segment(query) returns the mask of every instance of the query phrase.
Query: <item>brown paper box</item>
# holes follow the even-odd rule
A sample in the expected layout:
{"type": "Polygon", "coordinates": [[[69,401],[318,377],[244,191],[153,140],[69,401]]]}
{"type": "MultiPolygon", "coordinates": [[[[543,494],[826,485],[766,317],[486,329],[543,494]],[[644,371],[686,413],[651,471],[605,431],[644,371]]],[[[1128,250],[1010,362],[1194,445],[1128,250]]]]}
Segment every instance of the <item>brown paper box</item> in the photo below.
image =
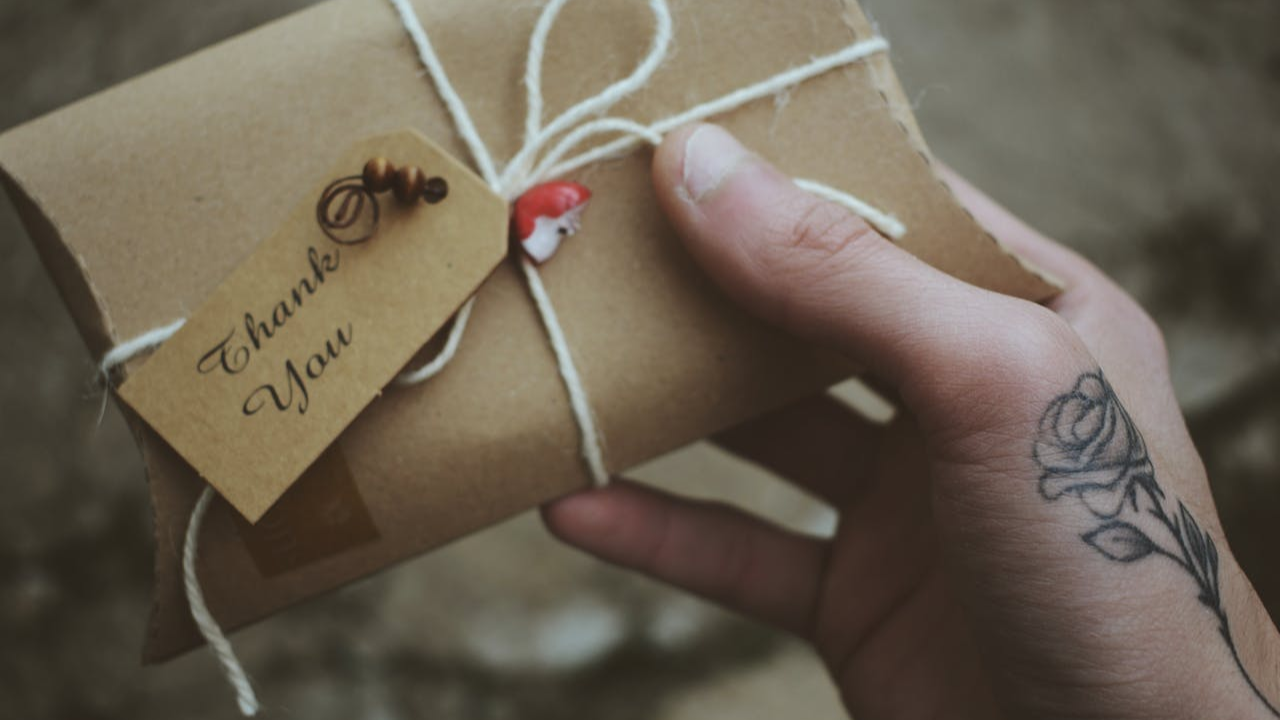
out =
{"type": "MultiPolygon", "coordinates": [[[[0,136],[0,162],[9,192],[96,358],[121,340],[190,313],[314,185],[339,150],[360,138],[412,126],[463,160],[469,160],[391,7],[379,0],[333,0],[214,47],[0,136]]],[[[307,562],[265,564],[254,556],[245,536],[272,529],[237,523],[228,505],[216,503],[203,530],[199,571],[211,611],[231,629],[586,485],[577,432],[552,355],[518,273],[506,263],[485,283],[458,356],[443,374],[420,387],[389,390],[356,419],[334,448],[341,477],[304,478],[276,505],[285,520],[332,514],[325,487],[361,505],[351,542],[338,552],[284,553],[307,562]]],[[[837,381],[849,371],[842,361],[760,325],[724,300],[683,253],[651,197],[648,150],[576,173],[595,193],[582,229],[543,271],[601,425],[609,468],[620,470],[837,381]]],[[[718,119],[787,172],[847,190],[903,219],[911,231],[901,244],[932,264],[981,286],[1039,301],[1055,289],[997,246],[956,203],[931,170],[930,161],[886,58],[877,57],[794,87],[785,102],[760,101],[718,119]]],[[[650,85],[611,113],[644,121],[665,116],[872,35],[857,7],[832,0],[674,0],[675,49],[650,85]]],[[[523,61],[538,8],[492,0],[422,0],[417,7],[447,69],[496,157],[507,158],[517,149],[524,116],[523,61]]],[[[570,3],[550,36],[543,85],[551,115],[630,72],[648,45],[651,22],[646,4],[632,0],[570,3]]],[[[154,433],[131,417],[146,465],[156,512],[156,594],[145,660],[163,660],[198,642],[179,581],[182,532],[202,481],[154,433]]]]}

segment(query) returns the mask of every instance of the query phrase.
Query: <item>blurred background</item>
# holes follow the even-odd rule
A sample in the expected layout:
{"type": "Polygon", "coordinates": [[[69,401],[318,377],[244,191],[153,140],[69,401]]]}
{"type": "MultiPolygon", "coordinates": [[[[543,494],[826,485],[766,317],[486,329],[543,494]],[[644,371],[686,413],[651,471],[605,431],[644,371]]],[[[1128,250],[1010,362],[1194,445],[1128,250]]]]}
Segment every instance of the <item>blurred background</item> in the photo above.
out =
{"type": "MultiPolygon", "coordinates": [[[[1142,301],[1168,333],[1176,389],[1210,473],[1231,546],[1270,608],[1280,618],[1280,237],[1280,4],[1270,0],[863,0],[894,45],[893,57],[935,152],[1026,219],[1099,263],[1142,301]]],[[[792,640],[642,579],[608,569],[549,540],[533,516],[525,516],[259,624],[234,639],[275,718],[704,718],[843,717],[836,695],[810,651],[792,640]]],[[[211,659],[202,652],[147,670],[137,660],[150,600],[151,515],[138,453],[114,408],[99,428],[91,362],[7,201],[0,203],[0,460],[0,718],[232,718],[235,708],[211,659]]],[[[0,0],[0,130],[308,4],[303,0],[224,0],[211,4],[165,0],[0,0]]],[[[830,531],[832,514],[756,470],[700,445],[643,467],[640,477],[696,494],[724,496],[800,527],[830,531]]]]}

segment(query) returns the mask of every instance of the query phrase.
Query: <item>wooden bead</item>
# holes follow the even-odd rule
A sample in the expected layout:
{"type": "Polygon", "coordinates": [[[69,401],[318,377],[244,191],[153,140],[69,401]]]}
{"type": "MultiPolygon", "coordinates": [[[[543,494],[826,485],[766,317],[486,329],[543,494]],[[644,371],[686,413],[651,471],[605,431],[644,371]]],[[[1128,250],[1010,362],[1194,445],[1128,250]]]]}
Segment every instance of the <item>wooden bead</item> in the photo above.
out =
{"type": "Polygon", "coordinates": [[[415,166],[401,167],[395,172],[393,188],[396,198],[402,203],[408,204],[416,201],[421,197],[426,184],[426,178],[421,169],[415,166]]]}
{"type": "Polygon", "coordinates": [[[446,179],[436,176],[427,180],[422,195],[425,201],[430,204],[438,203],[447,197],[449,188],[446,179]]]}
{"type": "Polygon", "coordinates": [[[371,159],[365,164],[362,175],[363,186],[372,193],[379,193],[391,189],[394,175],[396,171],[394,165],[385,158],[377,157],[371,159]]]}

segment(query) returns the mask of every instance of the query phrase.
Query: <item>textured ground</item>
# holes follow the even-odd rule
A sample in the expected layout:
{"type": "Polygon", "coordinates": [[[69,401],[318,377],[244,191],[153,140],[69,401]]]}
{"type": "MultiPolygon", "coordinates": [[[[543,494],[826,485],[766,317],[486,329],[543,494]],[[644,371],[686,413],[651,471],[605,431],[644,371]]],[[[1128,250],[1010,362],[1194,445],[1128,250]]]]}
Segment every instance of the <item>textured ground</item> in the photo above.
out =
{"type": "MultiPolygon", "coordinates": [[[[1280,615],[1280,352],[1276,179],[1280,172],[1280,6],[1271,0],[1134,0],[1122,4],[1100,0],[866,0],[894,44],[896,60],[936,151],[1034,223],[1084,251],[1125,283],[1154,313],[1169,334],[1177,388],[1211,472],[1232,545],[1276,615],[1280,615]]],[[[307,718],[549,718],[840,717],[837,700],[809,652],[779,635],[560,549],[527,517],[277,618],[236,638],[275,716],[307,718]]],[[[114,411],[95,429],[96,401],[86,384],[90,365],[65,312],[7,204],[0,205],[0,461],[0,718],[231,717],[232,707],[208,657],[200,653],[148,671],[135,664],[145,616],[151,560],[149,513],[136,451],[114,411]]],[[[175,3],[158,0],[0,0],[0,129],[294,9],[300,0],[227,0],[217,3],[175,3]]],[[[831,521],[806,501],[722,455],[698,447],[646,469],[645,476],[708,494],[725,493],[732,474],[734,499],[811,527],[831,521]]]]}

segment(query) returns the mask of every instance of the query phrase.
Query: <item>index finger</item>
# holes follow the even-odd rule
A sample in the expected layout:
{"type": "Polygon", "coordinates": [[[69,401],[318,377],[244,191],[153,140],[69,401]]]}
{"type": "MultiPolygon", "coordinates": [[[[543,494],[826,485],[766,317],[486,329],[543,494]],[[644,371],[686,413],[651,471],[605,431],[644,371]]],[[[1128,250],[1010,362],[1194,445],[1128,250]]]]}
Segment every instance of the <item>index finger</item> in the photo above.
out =
{"type": "Polygon", "coordinates": [[[861,481],[872,466],[884,429],[860,417],[846,406],[825,393],[808,398],[720,433],[712,438],[715,443],[738,456],[761,465],[834,506],[841,507],[854,500],[859,491],[861,481]]]}

